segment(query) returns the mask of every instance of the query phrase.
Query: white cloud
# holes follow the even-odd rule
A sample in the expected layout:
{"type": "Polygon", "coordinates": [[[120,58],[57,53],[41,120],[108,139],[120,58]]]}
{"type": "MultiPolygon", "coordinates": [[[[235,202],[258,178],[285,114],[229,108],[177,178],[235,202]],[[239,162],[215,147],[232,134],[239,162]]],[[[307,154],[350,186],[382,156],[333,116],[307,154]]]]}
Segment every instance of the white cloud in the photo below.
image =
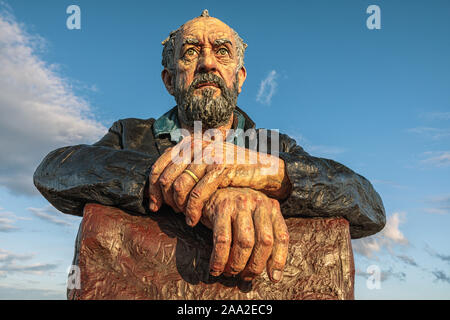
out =
{"type": "Polygon", "coordinates": [[[31,259],[35,256],[32,254],[16,254],[6,250],[0,249],[0,276],[6,276],[12,273],[26,273],[31,274],[40,275],[44,274],[44,272],[56,269],[58,265],[54,264],[33,263],[28,265],[18,264],[31,259]]]}
{"type": "Polygon", "coordinates": [[[388,217],[385,228],[377,234],[370,237],[354,240],[352,240],[352,244],[353,250],[357,253],[366,257],[370,259],[376,258],[375,253],[380,253],[384,250],[386,250],[390,253],[392,253],[392,248],[397,245],[401,245],[405,246],[409,244],[408,240],[400,230],[399,228],[400,224],[404,222],[405,217],[405,213],[395,213],[389,217],[388,217]]]}
{"type": "Polygon", "coordinates": [[[428,157],[427,158],[421,161],[424,165],[425,164],[437,167],[442,167],[449,166],[450,164],[450,151],[441,151],[437,152],[425,152],[424,155],[428,157]]]}
{"type": "Polygon", "coordinates": [[[34,256],[30,254],[23,255],[19,254],[15,254],[11,252],[4,250],[0,248],[0,263],[9,263],[13,262],[17,260],[27,260],[32,258],[34,256]]]}
{"type": "MultiPolygon", "coordinates": [[[[381,270],[380,277],[380,281],[383,282],[393,277],[398,279],[399,280],[404,281],[406,278],[406,274],[403,272],[394,272],[393,268],[392,267],[387,270],[381,270]]],[[[372,273],[369,273],[357,268],[355,271],[355,275],[357,276],[361,276],[367,279],[373,275],[372,273]]]]}
{"type": "Polygon", "coordinates": [[[436,214],[442,214],[440,215],[446,214],[450,214],[450,195],[445,195],[443,196],[433,197],[426,200],[426,202],[430,204],[431,206],[424,209],[425,213],[436,214]]]}
{"type": "Polygon", "coordinates": [[[0,159],[0,185],[5,187],[14,192],[24,194],[33,194],[37,192],[32,184],[32,175],[35,169],[44,156],[54,149],[67,145],[83,143],[90,143],[96,140],[106,132],[106,128],[101,124],[93,119],[88,102],[75,95],[69,81],[56,73],[54,66],[48,64],[37,55],[37,49],[43,44],[43,40],[37,36],[32,36],[26,33],[23,26],[18,24],[8,13],[2,12],[0,16],[0,112],[0,159]]]}
{"type": "Polygon", "coordinates": [[[29,284],[25,285],[10,285],[0,284],[0,299],[9,300],[30,300],[34,299],[43,300],[47,299],[50,300],[62,300],[66,299],[66,289],[59,290],[51,289],[46,289],[29,287],[29,284]]]}
{"type": "Polygon", "coordinates": [[[270,106],[272,97],[276,91],[277,85],[276,78],[277,80],[277,73],[275,70],[271,70],[265,79],[261,81],[259,90],[257,94],[256,101],[270,106]]]}
{"type": "Polygon", "coordinates": [[[437,128],[431,127],[415,127],[417,128],[413,128],[406,130],[410,133],[418,134],[419,135],[436,140],[449,137],[450,135],[450,130],[448,129],[437,128]]]}
{"type": "Polygon", "coordinates": [[[428,112],[423,114],[420,117],[432,120],[450,120],[450,112],[428,112]]]}
{"type": "Polygon", "coordinates": [[[48,222],[61,226],[66,226],[70,227],[74,226],[73,221],[81,219],[82,218],[66,215],[60,212],[50,205],[47,206],[42,208],[35,208],[31,207],[27,208],[32,214],[41,219],[48,222]]]}
{"type": "Polygon", "coordinates": [[[32,220],[29,218],[20,217],[9,211],[3,211],[4,209],[0,207],[0,232],[10,232],[19,230],[19,228],[13,225],[17,220],[32,220]]]}

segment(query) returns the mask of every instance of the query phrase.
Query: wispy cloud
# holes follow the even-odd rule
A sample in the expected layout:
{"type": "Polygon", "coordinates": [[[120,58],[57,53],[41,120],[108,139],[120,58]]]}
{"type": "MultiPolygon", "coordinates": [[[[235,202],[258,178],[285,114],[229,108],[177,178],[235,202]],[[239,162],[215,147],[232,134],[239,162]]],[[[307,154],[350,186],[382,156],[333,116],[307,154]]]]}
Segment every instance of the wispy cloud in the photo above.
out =
{"type": "Polygon", "coordinates": [[[29,218],[20,217],[9,211],[2,211],[5,209],[1,208],[0,209],[0,232],[10,232],[19,230],[21,228],[19,228],[13,224],[17,222],[17,220],[32,220],[29,218]]]}
{"type": "Polygon", "coordinates": [[[450,112],[428,112],[420,115],[421,118],[423,118],[431,120],[450,120],[450,112]]]}
{"type": "Polygon", "coordinates": [[[278,76],[276,70],[271,70],[273,71],[270,71],[266,78],[261,81],[258,93],[257,94],[256,101],[261,103],[263,104],[270,105],[272,97],[275,93],[277,87],[277,83],[276,80],[278,76]]]}
{"type": "Polygon", "coordinates": [[[47,206],[43,208],[35,208],[31,207],[27,208],[31,213],[42,220],[46,221],[53,224],[61,226],[67,226],[71,227],[74,225],[71,221],[72,219],[72,222],[74,218],[68,216],[63,214],[50,205],[47,206]]]}
{"type": "Polygon", "coordinates": [[[408,240],[399,229],[400,224],[404,222],[405,218],[405,213],[395,213],[388,218],[385,228],[377,234],[370,237],[354,240],[352,240],[352,246],[355,252],[370,259],[377,259],[376,253],[380,253],[386,249],[388,253],[393,254],[392,249],[394,246],[399,245],[405,246],[409,244],[408,240]]]}
{"type": "Polygon", "coordinates": [[[11,14],[3,7],[0,13],[0,113],[0,150],[9,150],[0,154],[0,185],[18,194],[37,194],[32,181],[32,175],[34,170],[45,155],[52,150],[65,145],[92,142],[99,138],[106,132],[106,128],[93,118],[90,105],[74,93],[72,82],[58,74],[55,65],[50,65],[41,59],[38,54],[39,50],[45,46],[45,41],[38,36],[28,34],[24,29],[24,25],[17,23],[11,14]]]}
{"type": "Polygon", "coordinates": [[[411,266],[418,267],[418,265],[415,260],[411,257],[406,255],[397,255],[398,260],[399,259],[406,264],[411,266]]]}
{"type": "Polygon", "coordinates": [[[426,158],[422,160],[421,161],[422,164],[429,165],[436,167],[445,167],[450,165],[450,151],[439,151],[437,152],[426,152],[422,155],[426,157],[426,158]]]}
{"type": "Polygon", "coordinates": [[[27,260],[31,259],[33,256],[32,254],[24,254],[26,255],[20,254],[16,254],[0,248],[0,263],[7,264],[5,263],[10,263],[14,262],[18,260],[20,261],[27,260]]]}
{"type": "Polygon", "coordinates": [[[426,202],[433,206],[425,208],[424,210],[426,213],[435,214],[442,214],[440,215],[446,214],[450,214],[450,195],[446,195],[444,196],[436,197],[428,199],[427,198],[426,202]]]}
{"type": "Polygon", "coordinates": [[[415,127],[417,128],[412,128],[407,130],[407,132],[423,136],[427,138],[430,138],[434,140],[437,140],[449,137],[450,135],[450,130],[445,128],[445,129],[441,128],[429,127],[415,127]]]}
{"type": "Polygon", "coordinates": [[[0,215],[0,232],[9,232],[16,231],[20,228],[17,227],[12,225],[14,221],[5,217],[2,217],[1,212],[0,215]]]}
{"type": "Polygon", "coordinates": [[[26,273],[30,274],[41,275],[45,272],[50,271],[55,269],[59,266],[55,264],[32,263],[30,264],[21,264],[25,261],[31,260],[34,256],[33,254],[16,254],[6,250],[0,249],[0,276],[6,276],[12,273],[26,273]]]}
{"type": "MultiPolygon", "coordinates": [[[[403,272],[394,272],[393,268],[392,267],[387,270],[381,270],[380,279],[381,283],[391,278],[395,278],[401,281],[405,281],[407,275],[403,272]]],[[[356,269],[355,274],[356,276],[360,276],[366,278],[372,276],[372,273],[368,273],[359,269],[356,269]]]]}
{"type": "Polygon", "coordinates": [[[441,254],[437,252],[432,248],[428,245],[425,247],[425,251],[432,256],[441,260],[442,261],[447,263],[450,264],[450,255],[441,254]]]}
{"type": "Polygon", "coordinates": [[[36,299],[43,300],[41,299],[58,300],[62,300],[66,299],[66,290],[45,289],[39,288],[34,288],[26,286],[17,286],[0,284],[0,299],[11,300],[25,300],[36,299]]]}
{"type": "Polygon", "coordinates": [[[444,271],[440,270],[434,270],[436,271],[432,271],[432,273],[435,277],[435,281],[440,281],[445,282],[450,284],[450,278],[444,271]]]}

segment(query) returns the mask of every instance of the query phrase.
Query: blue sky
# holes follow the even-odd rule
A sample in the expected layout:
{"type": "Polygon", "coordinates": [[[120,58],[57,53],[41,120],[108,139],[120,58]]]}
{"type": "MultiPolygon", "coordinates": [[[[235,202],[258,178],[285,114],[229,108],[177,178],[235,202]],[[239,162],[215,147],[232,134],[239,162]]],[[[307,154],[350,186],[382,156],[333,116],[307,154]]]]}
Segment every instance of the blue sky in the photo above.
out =
{"type": "Polygon", "coordinates": [[[260,127],[276,129],[291,136],[311,154],[339,161],[370,180],[383,199],[389,225],[378,235],[353,242],[356,268],[355,295],[359,299],[450,299],[450,293],[450,58],[450,3],[446,1],[267,1],[227,1],[222,3],[169,1],[164,2],[124,1],[46,1],[2,0],[0,7],[0,128],[0,266],[0,299],[16,298],[65,299],[66,275],[73,256],[73,245],[80,218],[57,213],[34,189],[31,178],[36,166],[47,153],[60,146],[95,142],[116,119],[131,117],[141,118],[158,117],[175,104],[173,98],[167,94],[160,79],[162,40],[182,23],[200,14],[204,8],[236,30],[248,45],[245,60],[248,76],[238,103],[260,127]],[[368,30],[366,7],[376,3],[381,9],[381,30],[368,30]],[[68,30],[66,8],[75,3],[81,8],[81,30],[68,30]],[[370,290],[366,285],[367,268],[372,264],[381,269],[381,289],[370,290]]]}

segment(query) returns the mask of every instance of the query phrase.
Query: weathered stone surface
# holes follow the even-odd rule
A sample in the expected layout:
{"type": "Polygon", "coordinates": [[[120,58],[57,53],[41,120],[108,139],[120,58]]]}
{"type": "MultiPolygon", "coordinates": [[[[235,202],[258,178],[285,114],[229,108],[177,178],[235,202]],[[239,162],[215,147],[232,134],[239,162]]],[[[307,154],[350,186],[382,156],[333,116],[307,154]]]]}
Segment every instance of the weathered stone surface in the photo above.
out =
{"type": "Polygon", "coordinates": [[[314,219],[292,218],[286,219],[291,237],[288,260],[283,279],[280,283],[274,284],[270,282],[265,272],[251,283],[246,283],[237,278],[215,277],[209,276],[209,262],[212,240],[211,231],[202,226],[191,228],[186,225],[182,214],[155,214],[151,216],[134,216],[115,208],[94,204],[90,204],[85,207],[83,219],[78,238],[75,259],[79,266],[81,279],[81,289],[68,290],[68,299],[322,299],[354,299],[354,266],[348,222],[341,218],[314,219]]]}

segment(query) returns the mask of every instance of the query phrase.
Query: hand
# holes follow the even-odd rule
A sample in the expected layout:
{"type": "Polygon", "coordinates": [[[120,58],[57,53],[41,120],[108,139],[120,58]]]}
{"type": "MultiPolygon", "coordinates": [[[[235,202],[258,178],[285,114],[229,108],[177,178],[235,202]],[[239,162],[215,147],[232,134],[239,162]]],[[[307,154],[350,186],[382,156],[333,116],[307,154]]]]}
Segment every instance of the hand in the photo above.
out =
{"type": "Polygon", "coordinates": [[[283,199],[289,195],[291,186],[284,167],[284,162],[277,157],[260,153],[228,143],[205,141],[198,141],[197,147],[191,137],[187,137],[174,147],[166,151],[153,165],[149,181],[150,210],[156,212],[161,206],[164,201],[177,212],[184,212],[186,216],[186,222],[193,227],[198,223],[205,203],[217,189],[230,186],[235,187],[247,187],[261,191],[270,196],[279,199],[283,199]],[[190,154],[182,163],[173,161],[174,157],[180,159],[188,150],[190,154]],[[198,182],[184,170],[189,169],[199,180],[198,182]]]}
{"type": "Polygon", "coordinates": [[[262,193],[248,188],[227,188],[217,190],[208,201],[203,211],[201,222],[213,231],[214,246],[210,261],[210,273],[216,277],[223,273],[228,276],[241,273],[241,277],[246,281],[251,280],[262,273],[265,267],[272,282],[280,282],[287,257],[289,240],[289,234],[277,200],[271,199],[262,193]]]}

